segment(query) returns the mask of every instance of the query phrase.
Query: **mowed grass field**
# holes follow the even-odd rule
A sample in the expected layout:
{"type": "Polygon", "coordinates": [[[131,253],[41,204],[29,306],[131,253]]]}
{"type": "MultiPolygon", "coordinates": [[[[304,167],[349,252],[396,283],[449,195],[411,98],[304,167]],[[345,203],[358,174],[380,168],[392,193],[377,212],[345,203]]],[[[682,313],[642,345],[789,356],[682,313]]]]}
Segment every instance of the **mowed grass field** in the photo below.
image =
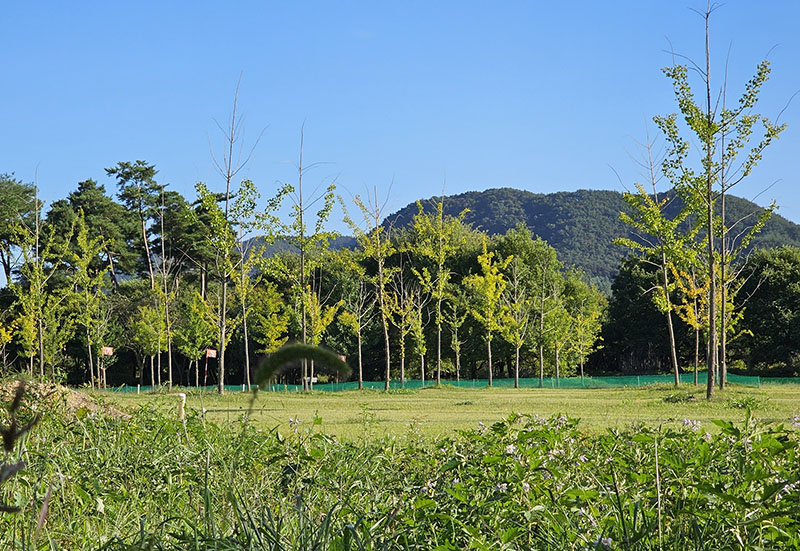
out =
{"type": "Polygon", "coordinates": [[[579,428],[586,433],[599,433],[611,427],[622,428],[634,425],[671,426],[683,425],[684,420],[700,421],[702,429],[714,433],[716,429],[711,420],[720,419],[739,423],[744,421],[749,406],[752,416],[768,422],[791,423],[800,412],[800,385],[766,385],[756,388],[732,385],[709,401],[705,400],[705,387],[684,385],[677,389],[666,385],[638,388],[598,389],[525,389],[493,388],[463,389],[445,386],[405,391],[285,392],[259,392],[254,399],[251,393],[227,393],[223,397],[211,392],[198,392],[187,389],[138,394],[96,393],[101,399],[129,410],[148,405],[168,414],[171,410],[177,416],[178,392],[187,392],[187,415],[204,415],[206,420],[223,424],[227,421],[234,421],[250,410],[250,419],[262,430],[278,429],[282,434],[294,429],[289,420],[300,420],[299,427],[308,427],[316,422],[314,429],[344,438],[359,438],[367,432],[374,434],[388,433],[400,436],[412,431],[434,438],[450,435],[454,430],[475,428],[480,423],[488,425],[515,413],[548,416],[563,414],[580,420],[579,428]]]}

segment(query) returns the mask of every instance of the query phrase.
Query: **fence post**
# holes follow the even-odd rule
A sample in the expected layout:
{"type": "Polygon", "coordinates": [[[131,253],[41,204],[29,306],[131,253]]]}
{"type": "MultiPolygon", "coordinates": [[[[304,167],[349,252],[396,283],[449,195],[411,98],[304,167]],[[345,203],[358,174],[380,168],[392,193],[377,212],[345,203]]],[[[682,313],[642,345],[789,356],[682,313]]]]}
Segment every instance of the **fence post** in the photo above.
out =
{"type": "Polygon", "coordinates": [[[185,424],[185,415],[186,393],[179,393],[178,396],[180,399],[178,406],[178,420],[185,424]]]}

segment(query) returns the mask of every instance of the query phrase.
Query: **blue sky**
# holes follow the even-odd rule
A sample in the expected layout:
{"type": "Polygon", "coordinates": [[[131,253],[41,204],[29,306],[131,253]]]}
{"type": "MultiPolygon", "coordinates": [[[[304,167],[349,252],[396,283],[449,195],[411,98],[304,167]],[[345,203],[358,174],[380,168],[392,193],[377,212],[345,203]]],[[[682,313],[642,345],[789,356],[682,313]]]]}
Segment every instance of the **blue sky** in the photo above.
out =
{"type": "MultiPolygon", "coordinates": [[[[301,125],[305,122],[305,160],[325,163],[308,174],[309,185],[335,177],[344,197],[375,186],[389,195],[388,212],[430,195],[509,186],[542,193],[583,188],[621,189],[638,178],[634,140],[643,140],[650,118],[675,111],[670,84],[660,70],[671,62],[669,47],[699,60],[703,54],[703,20],[689,8],[703,9],[703,1],[652,0],[593,2],[312,2],[28,2],[4,1],[0,42],[0,172],[13,172],[27,182],[37,177],[45,201],[63,198],[80,181],[91,177],[115,189],[103,169],[123,160],[144,159],[158,166],[160,181],[193,198],[193,184],[201,179],[217,190],[222,184],[211,163],[208,143],[219,150],[223,141],[214,121],[227,119],[238,77],[242,74],[239,104],[244,113],[248,143],[266,129],[243,176],[256,181],[265,196],[272,193],[278,181],[293,181],[301,125]]],[[[753,2],[732,0],[721,7],[712,18],[713,75],[720,75],[730,47],[729,90],[735,95],[768,51],[774,72],[762,95],[761,112],[774,118],[800,86],[796,62],[800,57],[800,3],[788,1],[753,2]]],[[[764,204],[775,198],[785,217],[800,223],[800,194],[796,193],[800,146],[800,96],[782,115],[790,128],[766,154],[757,171],[734,192],[764,204]]]]}

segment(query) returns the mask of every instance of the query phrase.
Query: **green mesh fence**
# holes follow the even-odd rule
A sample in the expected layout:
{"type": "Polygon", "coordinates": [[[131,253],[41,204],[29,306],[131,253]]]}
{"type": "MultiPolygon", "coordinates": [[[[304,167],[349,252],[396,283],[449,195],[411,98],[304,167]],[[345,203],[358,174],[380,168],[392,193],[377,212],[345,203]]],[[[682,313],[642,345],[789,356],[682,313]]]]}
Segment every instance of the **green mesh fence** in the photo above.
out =
{"type": "MultiPolygon", "coordinates": [[[[544,378],[541,385],[538,378],[521,378],[518,385],[523,388],[539,388],[584,389],[638,387],[659,384],[672,384],[674,380],[673,375],[643,375],[639,376],[575,377],[557,379],[553,377],[544,378]]],[[[800,384],[800,378],[767,378],[729,374],[728,383],[753,387],[757,387],[763,384],[800,384]]],[[[314,391],[335,392],[358,389],[358,383],[353,381],[338,383],[322,383],[313,385],[314,391]]],[[[442,381],[444,385],[462,388],[482,388],[488,386],[488,379],[468,379],[459,381],[451,380],[442,381]]],[[[273,384],[265,390],[283,392],[298,392],[303,390],[301,385],[273,384]]],[[[155,389],[149,386],[121,386],[107,389],[118,392],[148,392],[155,389]]],[[[418,389],[435,386],[432,381],[406,380],[404,387],[408,389],[418,389]]],[[[502,379],[494,378],[493,387],[511,388],[515,385],[513,379],[502,379]]],[[[363,381],[364,389],[383,390],[385,386],[384,381],[363,381]]],[[[683,373],[680,377],[682,384],[691,384],[695,381],[693,373],[683,373]]],[[[242,385],[225,385],[226,392],[241,392],[247,389],[242,385]]],[[[400,389],[401,385],[399,380],[391,380],[390,390],[400,389]]],[[[707,381],[706,373],[699,373],[698,384],[705,385],[707,381]]],[[[202,387],[209,391],[216,391],[216,386],[202,387]]]]}

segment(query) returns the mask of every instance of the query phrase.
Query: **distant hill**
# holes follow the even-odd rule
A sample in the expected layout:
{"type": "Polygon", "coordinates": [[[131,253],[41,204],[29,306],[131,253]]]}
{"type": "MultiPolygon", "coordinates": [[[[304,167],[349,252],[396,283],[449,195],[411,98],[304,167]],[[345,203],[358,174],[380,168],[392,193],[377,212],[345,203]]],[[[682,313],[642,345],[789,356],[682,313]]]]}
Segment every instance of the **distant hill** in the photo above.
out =
{"type": "MultiPolygon", "coordinates": [[[[535,235],[540,236],[557,250],[559,257],[565,264],[580,267],[591,280],[607,291],[621,259],[628,252],[612,243],[615,238],[629,235],[629,228],[619,220],[619,213],[628,208],[620,193],[615,191],[587,190],[541,194],[509,188],[499,188],[444,197],[444,213],[455,216],[467,208],[466,222],[491,234],[501,234],[520,223],[527,225],[535,235]]],[[[753,247],[764,248],[785,245],[800,246],[800,227],[775,213],[752,244],[753,247]]],[[[727,220],[738,220],[749,216],[753,221],[763,209],[754,203],[738,197],[730,196],[726,198],[727,220]]],[[[418,209],[414,202],[387,217],[384,223],[399,228],[410,224],[418,209]]],[[[434,203],[440,198],[434,197],[423,201],[426,211],[432,212],[434,203]]],[[[674,201],[672,208],[677,212],[681,205],[674,201]]]]}

